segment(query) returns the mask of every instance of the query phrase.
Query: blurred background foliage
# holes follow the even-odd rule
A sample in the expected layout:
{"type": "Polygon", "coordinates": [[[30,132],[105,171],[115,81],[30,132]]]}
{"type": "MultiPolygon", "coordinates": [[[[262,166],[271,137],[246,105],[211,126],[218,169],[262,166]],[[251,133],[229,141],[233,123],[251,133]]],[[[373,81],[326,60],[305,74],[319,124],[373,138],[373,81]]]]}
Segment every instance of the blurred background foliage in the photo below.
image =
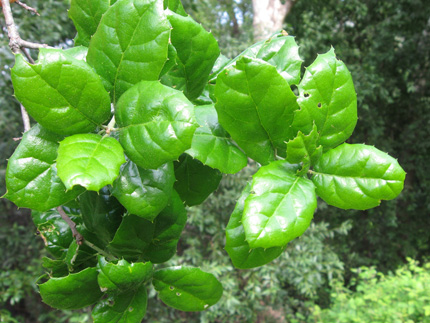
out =
{"type": "MultiPolygon", "coordinates": [[[[333,208],[320,201],[314,222],[304,235],[290,244],[280,258],[263,267],[250,270],[235,270],[224,250],[224,231],[235,202],[245,184],[258,166],[251,165],[235,176],[225,176],[218,190],[202,206],[190,208],[186,230],[178,245],[178,255],[171,259],[170,264],[197,265],[213,273],[222,281],[225,291],[221,302],[204,313],[184,313],[167,308],[155,299],[155,291],[151,292],[145,322],[354,322],[354,316],[361,319],[355,322],[395,322],[398,317],[417,322],[430,322],[429,294],[420,293],[422,285],[428,289],[429,266],[419,267],[415,261],[405,266],[407,256],[425,264],[430,250],[430,204],[428,162],[430,155],[430,7],[426,0],[377,1],[371,0],[296,0],[293,8],[285,19],[284,28],[290,34],[296,36],[306,66],[313,62],[317,53],[323,53],[334,47],[339,58],[345,62],[352,74],[358,97],[359,121],[350,142],[372,144],[396,157],[408,173],[404,192],[396,200],[382,203],[380,207],[366,211],[344,211],[333,208]],[[385,318],[375,317],[379,313],[388,310],[380,305],[385,301],[391,304],[385,318]],[[356,308],[363,308],[359,315],[356,308]]],[[[4,199],[0,200],[0,322],[90,322],[89,311],[70,312],[52,310],[40,302],[35,282],[42,273],[41,259],[46,253],[26,210],[18,210],[4,199]]],[[[185,9],[218,39],[223,55],[234,57],[253,42],[252,24],[253,16],[251,0],[183,0],[185,9]]],[[[26,0],[27,4],[37,8],[42,17],[36,17],[13,4],[14,15],[22,37],[29,40],[64,47],[72,45],[75,30],[67,15],[69,0],[46,1],[26,0]]],[[[10,68],[13,64],[13,56],[9,50],[4,20],[0,18],[1,29],[0,38],[0,195],[5,192],[4,176],[7,159],[17,145],[13,138],[20,137],[23,128],[10,80],[10,68]]]]}

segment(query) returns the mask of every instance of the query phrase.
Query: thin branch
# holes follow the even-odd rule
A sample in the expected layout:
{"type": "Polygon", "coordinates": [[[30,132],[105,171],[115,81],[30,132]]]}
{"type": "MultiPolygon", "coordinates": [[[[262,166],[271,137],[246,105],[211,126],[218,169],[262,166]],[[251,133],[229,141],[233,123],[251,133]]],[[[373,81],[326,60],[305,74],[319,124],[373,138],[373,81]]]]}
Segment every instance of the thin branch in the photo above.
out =
{"type": "Polygon", "coordinates": [[[26,132],[31,129],[30,119],[28,114],[26,110],[22,104],[20,104],[21,110],[21,114],[23,122],[24,128],[24,132],[26,132]]]}
{"type": "Polygon", "coordinates": [[[25,9],[32,12],[38,16],[40,16],[40,15],[35,8],[33,8],[29,6],[24,3],[20,2],[21,1],[17,0],[14,2],[16,3],[25,9]]]}
{"type": "Polygon", "coordinates": [[[74,238],[75,238],[78,245],[82,245],[84,240],[83,236],[77,231],[76,227],[76,223],[70,219],[70,218],[65,212],[60,205],[58,208],[57,206],[57,210],[61,216],[63,220],[67,223],[71,230],[74,238]]]}
{"type": "Polygon", "coordinates": [[[106,259],[110,261],[115,261],[119,259],[116,257],[106,252],[92,243],[87,240],[82,241],[88,246],[96,251],[101,255],[105,257],[106,259]]]}

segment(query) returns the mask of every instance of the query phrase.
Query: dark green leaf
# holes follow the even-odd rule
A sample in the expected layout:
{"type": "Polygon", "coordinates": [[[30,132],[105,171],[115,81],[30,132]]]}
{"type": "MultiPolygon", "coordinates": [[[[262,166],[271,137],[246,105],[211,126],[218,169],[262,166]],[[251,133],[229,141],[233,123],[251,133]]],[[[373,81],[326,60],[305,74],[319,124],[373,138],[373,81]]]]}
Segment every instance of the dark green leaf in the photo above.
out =
{"type": "Polygon", "coordinates": [[[99,302],[94,308],[92,312],[94,323],[140,323],[145,316],[147,305],[147,294],[146,287],[143,285],[136,290],[129,290],[122,293],[111,296],[99,302]]]}
{"type": "Polygon", "coordinates": [[[170,198],[175,180],[173,164],[172,162],[167,163],[154,170],[139,168],[134,162],[129,161],[121,167],[120,175],[113,184],[112,194],[127,208],[128,212],[139,216],[151,221],[165,208],[170,198]]]}
{"type": "Polygon", "coordinates": [[[111,113],[109,95],[104,89],[99,77],[87,63],[67,55],[64,51],[56,49],[40,49],[39,59],[34,65],[27,63],[21,55],[16,55],[16,63],[12,70],[12,79],[16,97],[25,107],[31,116],[45,128],[59,134],[68,135],[92,131],[109,119],[111,113]]]}
{"type": "Polygon", "coordinates": [[[217,189],[223,175],[217,170],[210,167],[206,166],[199,161],[184,153],[175,164],[175,175],[177,180],[174,185],[174,187],[183,201],[189,206],[201,204],[211,193],[217,189]]]}
{"type": "Polygon", "coordinates": [[[67,265],[61,260],[55,260],[47,257],[43,257],[42,260],[42,265],[45,269],[49,270],[49,276],[52,277],[60,277],[68,275],[69,273],[67,265]]]}
{"type": "Polygon", "coordinates": [[[174,190],[171,197],[171,200],[165,209],[159,214],[155,220],[155,228],[153,237],[151,242],[149,245],[144,257],[154,263],[162,263],[167,261],[176,253],[178,241],[185,226],[187,218],[187,213],[182,201],[177,193],[174,190]]]}
{"type": "MultiPolygon", "coordinates": [[[[66,255],[63,261],[66,263],[70,272],[77,271],[81,268],[81,265],[84,265],[84,269],[89,266],[95,266],[96,262],[95,250],[92,249],[85,245],[78,245],[74,238],[68,248],[66,255]]],[[[82,234],[81,230],[77,230],[82,234]]]]}
{"type": "Polygon", "coordinates": [[[71,274],[65,277],[49,279],[46,283],[39,285],[41,297],[43,301],[50,306],[59,309],[79,309],[90,305],[98,301],[102,295],[102,294],[97,283],[97,277],[98,273],[96,268],[88,268],[76,274],[71,274]]]}
{"type": "Polygon", "coordinates": [[[209,75],[216,60],[220,53],[217,42],[211,33],[205,31],[203,27],[189,16],[184,16],[170,11],[167,16],[172,26],[171,39],[172,45],[176,48],[179,66],[183,71],[186,80],[185,95],[191,100],[197,98],[203,90],[208,80],[209,75]]]}
{"type": "Polygon", "coordinates": [[[103,187],[112,183],[119,174],[120,167],[125,161],[123,150],[120,144],[114,138],[101,136],[96,134],[78,134],[68,137],[60,142],[57,160],[58,175],[65,185],[67,189],[71,189],[76,185],[80,185],[92,191],[98,191],[103,187]]]}
{"type": "Polygon", "coordinates": [[[144,260],[145,251],[152,240],[155,228],[155,224],[138,216],[130,214],[123,217],[121,224],[116,233],[114,238],[108,247],[112,254],[118,257],[120,257],[133,262],[144,260]]]}
{"type": "Polygon", "coordinates": [[[349,138],[355,127],[357,120],[357,102],[356,95],[352,79],[350,73],[343,62],[340,61],[336,58],[333,47],[329,52],[318,56],[316,60],[307,68],[302,80],[298,87],[300,95],[297,101],[301,109],[295,113],[294,128],[300,130],[304,133],[309,133],[312,129],[314,123],[316,125],[319,133],[319,139],[317,145],[322,145],[325,151],[342,143],[349,138]]]}
{"type": "Polygon", "coordinates": [[[75,46],[83,45],[88,47],[91,37],[95,33],[99,23],[102,16],[107,10],[111,4],[111,0],[72,0],[68,14],[69,18],[73,20],[75,26],[78,33],[75,39],[75,46]]]}
{"type": "Polygon", "coordinates": [[[264,165],[274,160],[277,153],[285,152],[286,146],[285,142],[294,135],[290,126],[293,120],[294,111],[298,109],[296,98],[289,85],[280,75],[275,67],[261,60],[244,57],[237,61],[235,66],[220,73],[217,79],[215,94],[218,100],[215,107],[217,111],[220,124],[229,132],[231,136],[249,157],[264,165]]]}
{"type": "Polygon", "coordinates": [[[241,196],[237,202],[234,210],[230,217],[230,219],[226,228],[226,244],[225,249],[228,253],[235,267],[241,269],[247,269],[261,266],[270,262],[278,257],[283,252],[284,248],[280,247],[275,247],[266,249],[260,248],[251,249],[246,239],[245,232],[242,223],[242,218],[245,200],[249,195],[251,190],[251,186],[249,183],[243,191],[241,196]]]}
{"type": "Polygon", "coordinates": [[[127,155],[134,163],[143,168],[156,169],[166,163],[177,159],[186,149],[190,148],[193,135],[198,125],[195,120],[193,104],[180,92],[154,81],[142,81],[124,94],[118,102],[116,113],[116,120],[120,128],[120,141],[127,155]]]}
{"type": "Polygon", "coordinates": [[[325,201],[329,204],[344,209],[352,209],[365,210],[379,205],[382,200],[388,200],[393,199],[399,195],[403,188],[405,177],[405,172],[394,158],[372,146],[357,144],[351,145],[346,143],[325,153],[319,160],[315,166],[315,170],[312,174],[312,180],[316,187],[317,194],[325,201]]]}
{"type": "Polygon", "coordinates": [[[251,248],[258,248],[283,247],[290,241],[303,234],[310,224],[317,204],[314,184],[309,179],[296,176],[292,166],[288,163],[284,161],[276,161],[259,169],[259,170],[253,177],[251,193],[246,199],[243,214],[242,220],[247,240],[251,248]]]}
{"type": "Polygon", "coordinates": [[[8,162],[6,173],[6,182],[7,192],[4,197],[9,199],[19,207],[25,207],[41,211],[46,211],[75,199],[78,195],[85,190],[81,187],[77,187],[67,192],[65,186],[57,175],[56,159],[57,157],[58,143],[63,137],[52,133],[46,130],[39,125],[35,125],[31,130],[25,133],[18,147],[10,158],[8,162]]]}
{"type": "Polygon", "coordinates": [[[153,266],[151,262],[141,263],[130,263],[123,259],[116,264],[108,262],[103,257],[99,257],[98,264],[100,271],[98,277],[98,283],[102,291],[108,293],[119,290],[123,290],[136,289],[147,281],[152,278],[153,272],[153,266]]]}
{"type": "Polygon", "coordinates": [[[247,157],[239,148],[234,145],[230,137],[218,122],[217,113],[213,105],[195,106],[195,113],[197,121],[200,126],[195,132],[190,149],[186,151],[186,153],[199,160],[206,165],[219,170],[223,173],[232,174],[238,172],[247,165],[247,157]]]}
{"type": "Polygon", "coordinates": [[[52,211],[42,212],[32,211],[31,215],[34,223],[40,235],[44,242],[46,250],[48,250],[51,254],[57,258],[63,259],[66,256],[68,248],[73,240],[72,232],[67,224],[61,217],[57,211],[50,210],[52,211]]]}
{"type": "Polygon", "coordinates": [[[111,94],[112,99],[115,103],[125,91],[142,80],[158,80],[161,71],[167,59],[168,45],[170,33],[170,25],[164,14],[163,7],[159,0],[118,0],[115,5],[110,7],[101,20],[98,28],[90,42],[87,58],[88,63],[94,68],[101,77],[106,88],[111,94]]]}
{"type": "Polygon", "coordinates": [[[103,244],[99,247],[105,247],[113,238],[122,220],[122,216],[125,212],[124,208],[114,197],[110,196],[110,192],[104,187],[100,192],[94,192],[88,191],[81,195],[79,199],[81,215],[86,228],[96,236],[99,241],[103,244]]]}
{"type": "Polygon", "coordinates": [[[201,311],[206,309],[210,306],[216,304],[221,297],[223,292],[222,284],[211,274],[202,271],[198,268],[188,267],[178,267],[167,268],[159,270],[154,273],[153,282],[154,287],[159,293],[160,299],[167,305],[183,311],[201,311]]]}

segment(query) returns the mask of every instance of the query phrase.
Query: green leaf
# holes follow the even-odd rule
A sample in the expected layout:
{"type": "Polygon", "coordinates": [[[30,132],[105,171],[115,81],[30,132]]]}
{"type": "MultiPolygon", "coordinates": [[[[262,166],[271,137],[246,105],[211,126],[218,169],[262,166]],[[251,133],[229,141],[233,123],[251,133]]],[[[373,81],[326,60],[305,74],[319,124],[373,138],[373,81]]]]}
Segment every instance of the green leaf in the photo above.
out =
{"type": "Polygon", "coordinates": [[[300,130],[296,137],[288,142],[287,143],[287,155],[286,160],[290,163],[294,164],[303,163],[303,167],[299,174],[305,174],[309,169],[310,165],[315,163],[321,156],[323,152],[322,150],[322,146],[317,146],[318,134],[317,129],[315,124],[313,128],[309,135],[304,135],[300,130]]]}
{"type": "Polygon", "coordinates": [[[189,16],[185,16],[169,11],[167,16],[172,26],[171,37],[172,44],[176,49],[179,62],[179,67],[183,72],[186,81],[185,94],[190,100],[197,98],[203,90],[208,80],[209,75],[216,60],[220,53],[217,42],[213,35],[209,32],[205,31],[203,27],[189,16]]]}
{"type": "Polygon", "coordinates": [[[175,175],[177,180],[174,185],[175,190],[179,193],[179,195],[186,205],[191,206],[201,204],[211,193],[217,189],[222,178],[222,174],[217,170],[210,167],[206,166],[199,161],[184,153],[179,159],[179,161],[174,163],[175,167],[175,175]]]}
{"type": "Polygon", "coordinates": [[[275,66],[281,76],[291,85],[300,83],[300,76],[302,60],[299,55],[299,47],[295,41],[295,38],[291,36],[283,36],[271,38],[263,43],[261,47],[256,54],[255,58],[259,58],[275,66]]]}
{"type": "Polygon", "coordinates": [[[160,299],[168,306],[184,311],[201,311],[206,309],[210,306],[216,304],[221,297],[223,292],[222,284],[211,274],[204,272],[198,268],[177,266],[179,267],[166,268],[156,271],[153,278],[153,284],[155,288],[159,293],[160,299]]]}
{"type": "Polygon", "coordinates": [[[66,188],[58,176],[56,163],[58,143],[63,137],[50,132],[46,130],[39,125],[35,125],[32,129],[25,133],[19,145],[9,160],[6,172],[6,184],[7,192],[4,197],[9,199],[19,207],[30,208],[34,210],[46,211],[66,203],[74,199],[85,190],[81,186],[66,192],[66,188]]]}
{"type": "Polygon", "coordinates": [[[296,98],[289,85],[280,75],[275,67],[261,60],[244,57],[237,61],[235,66],[220,73],[217,79],[215,94],[218,100],[216,107],[220,123],[247,155],[261,164],[265,165],[274,160],[276,154],[286,150],[285,141],[294,137],[290,126],[293,120],[294,111],[298,109],[296,98]]]}
{"type": "Polygon", "coordinates": [[[115,5],[110,7],[103,16],[97,29],[90,42],[87,61],[97,72],[101,77],[106,89],[110,92],[113,102],[117,102],[121,95],[128,89],[142,80],[158,80],[161,71],[167,59],[168,45],[170,34],[170,25],[164,14],[162,3],[158,0],[118,0],[115,5]]]}
{"type": "Polygon", "coordinates": [[[94,323],[109,323],[113,322],[118,323],[140,323],[145,316],[147,305],[147,294],[146,287],[143,285],[136,290],[129,290],[117,295],[111,296],[99,302],[94,308],[92,312],[94,323]]]}
{"type": "Polygon", "coordinates": [[[180,92],[154,81],[142,81],[124,94],[118,103],[115,115],[116,121],[120,128],[120,141],[127,155],[134,163],[143,168],[155,169],[168,162],[175,160],[186,150],[190,148],[193,135],[198,125],[195,120],[193,104],[180,92]]]}
{"type": "Polygon", "coordinates": [[[233,143],[230,137],[218,122],[217,113],[213,105],[195,106],[195,113],[197,121],[200,126],[195,132],[190,149],[186,151],[186,153],[199,160],[206,165],[219,170],[223,173],[232,174],[236,173],[246,166],[248,161],[246,155],[237,147],[233,143]]]}
{"type": "MultiPolygon", "coordinates": [[[[115,197],[110,196],[110,193],[105,187],[99,192],[87,191],[79,197],[80,212],[81,212],[83,222],[85,225],[86,229],[93,233],[102,244],[100,247],[103,248],[112,240],[122,220],[122,216],[125,212],[124,207],[119,203],[115,197]]],[[[93,241],[91,242],[95,243],[97,242],[93,241]]]]}
{"type": "Polygon", "coordinates": [[[405,172],[394,158],[372,146],[357,144],[352,145],[345,143],[325,153],[319,160],[315,166],[315,171],[312,172],[312,180],[316,187],[317,194],[326,202],[331,205],[344,209],[352,209],[365,210],[379,205],[382,200],[388,200],[393,199],[399,195],[403,188],[405,177],[405,172]]]}
{"type": "Polygon", "coordinates": [[[180,0],[164,0],[164,9],[168,9],[174,12],[183,16],[187,16],[187,15],[180,0]]]}
{"type": "Polygon", "coordinates": [[[151,221],[165,208],[168,203],[173,190],[173,185],[175,181],[173,163],[167,163],[154,170],[139,168],[134,162],[129,161],[121,167],[120,175],[113,184],[112,194],[127,208],[128,212],[139,216],[151,221]]]}
{"type": "Polygon", "coordinates": [[[31,215],[34,223],[37,228],[38,233],[43,240],[45,245],[45,249],[50,252],[53,256],[57,258],[62,259],[66,256],[68,248],[73,240],[72,232],[67,224],[61,217],[57,211],[51,210],[50,211],[44,212],[32,211],[31,215]]]}
{"type": "Polygon", "coordinates": [[[277,32],[268,39],[256,43],[246,49],[236,57],[230,61],[222,60],[220,65],[216,64],[214,68],[214,73],[211,77],[211,82],[220,74],[223,69],[228,69],[234,66],[237,61],[245,56],[251,58],[258,58],[263,60],[274,66],[286,81],[291,85],[299,83],[300,79],[301,65],[303,61],[300,57],[298,51],[299,47],[296,43],[294,37],[290,36],[285,36],[283,32],[277,32]]]}
{"type": "Polygon", "coordinates": [[[78,33],[74,41],[76,46],[82,45],[88,47],[90,40],[92,36],[96,31],[99,23],[103,14],[107,11],[111,4],[111,0],[72,0],[68,14],[69,18],[73,20],[75,26],[78,33]]]}
{"type": "Polygon", "coordinates": [[[183,203],[178,194],[174,190],[171,197],[171,200],[164,210],[159,214],[155,220],[155,227],[152,240],[147,249],[145,255],[145,259],[147,259],[154,263],[162,263],[167,261],[176,253],[178,242],[187,220],[187,213],[183,203]]]}
{"type": "Polygon", "coordinates": [[[296,112],[294,123],[294,128],[300,130],[304,133],[310,133],[315,122],[319,133],[318,145],[322,145],[326,151],[337,146],[349,138],[353,131],[357,122],[357,100],[351,75],[344,63],[336,59],[333,47],[329,52],[318,56],[316,60],[307,68],[302,80],[298,87],[300,95],[298,99],[300,110],[296,112]]]}
{"type": "Polygon", "coordinates": [[[119,290],[123,290],[136,289],[153,277],[153,266],[151,262],[141,263],[130,263],[123,259],[119,260],[117,264],[111,263],[106,261],[105,258],[99,256],[98,262],[98,266],[100,270],[98,277],[98,283],[102,291],[110,293],[119,290]]]}
{"type": "Polygon", "coordinates": [[[60,277],[68,275],[69,273],[67,265],[61,260],[55,260],[47,257],[43,257],[42,260],[42,265],[45,269],[49,270],[49,276],[52,277],[60,277]]]}
{"type": "Polygon", "coordinates": [[[258,248],[283,247],[290,241],[303,234],[310,224],[317,204],[314,184],[309,179],[295,175],[294,167],[290,164],[284,161],[276,161],[259,169],[253,177],[251,193],[246,199],[243,214],[242,220],[247,240],[251,248],[258,248]]]}
{"type": "Polygon", "coordinates": [[[15,65],[12,69],[12,80],[16,97],[25,107],[31,116],[45,128],[61,135],[68,135],[92,131],[109,119],[111,113],[109,95],[104,89],[99,77],[86,62],[76,59],[57,49],[40,49],[38,61],[33,65],[25,61],[22,55],[17,55],[15,65]]]}
{"type": "Polygon", "coordinates": [[[275,247],[266,249],[260,248],[251,249],[246,239],[244,228],[242,224],[242,218],[245,200],[249,195],[251,191],[251,185],[248,183],[237,202],[234,210],[230,217],[230,219],[226,228],[226,244],[225,249],[229,255],[235,267],[241,269],[247,269],[261,266],[270,262],[278,257],[283,252],[284,248],[280,247],[275,247]]]}
{"type": "Polygon", "coordinates": [[[114,238],[108,246],[108,248],[112,254],[118,257],[126,259],[128,261],[136,262],[144,259],[145,252],[150,243],[151,243],[155,228],[155,224],[136,215],[129,214],[129,215],[124,216],[120,226],[115,234],[114,238]]]}
{"type": "Polygon", "coordinates": [[[68,190],[76,185],[80,185],[92,191],[98,191],[106,185],[112,184],[119,173],[120,167],[125,161],[123,150],[120,144],[114,138],[101,136],[96,134],[79,134],[68,137],[60,142],[57,161],[58,174],[68,190]]]}
{"type": "Polygon", "coordinates": [[[47,282],[40,285],[39,286],[43,302],[52,307],[59,309],[79,309],[90,305],[98,301],[102,295],[97,283],[97,277],[98,273],[96,268],[88,268],[76,274],[71,274],[65,277],[57,278],[50,278],[47,282]]]}
{"type": "Polygon", "coordinates": [[[86,57],[88,52],[88,48],[83,46],[77,46],[64,50],[64,51],[67,55],[71,56],[75,59],[83,61],[86,61],[86,57]]]}
{"type": "MultiPolygon", "coordinates": [[[[68,248],[67,252],[63,260],[66,265],[67,265],[70,272],[79,271],[79,269],[83,269],[96,264],[95,250],[85,245],[78,245],[74,238],[68,248]]],[[[78,227],[78,232],[83,233],[78,227]]]]}

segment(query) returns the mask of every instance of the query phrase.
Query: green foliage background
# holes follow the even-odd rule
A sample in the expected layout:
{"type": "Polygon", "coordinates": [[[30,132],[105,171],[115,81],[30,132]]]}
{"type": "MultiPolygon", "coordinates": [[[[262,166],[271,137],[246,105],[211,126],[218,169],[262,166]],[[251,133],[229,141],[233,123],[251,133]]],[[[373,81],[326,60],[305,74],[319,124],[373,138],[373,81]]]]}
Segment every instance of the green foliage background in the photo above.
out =
{"type": "MultiPolygon", "coordinates": [[[[425,0],[376,1],[376,0],[298,1],[286,19],[285,28],[301,46],[301,55],[308,66],[315,58],[312,53],[324,53],[332,46],[351,71],[358,96],[359,122],[350,142],[373,144],[397,158],[408,173],[404,192],[399,198],[367,211],[340,211],[320,203],[313,224],[302,237],[292,242],[280,258],[261,268],[249,270],[235,270],[224,250],[224,230],[240,192],[257,166],[252,165],[237,175],[225,177],[216,193],[201,207],[190,208],[186,231],[180,242],[177,255],[169,263],[196,265],[215,274],[223,283],[225,291],[220,303],[204,313],[185,313],[169,309],[154,300],[155,292],[150,293],[147,322],[256,322],[304,322],[311,310],[329,306],[331,292],[341,291],[340,296],[334,299],[333,313],[325,312],[326,317],[341,311],[337,305],[341,297],[350,293],[343,284],[358,290],[355,279],[358,273],[350,270],[364,265],[377,268],[364,272],[373,277],[376,269],[385,273],[404,263],[407,256],[424,261],[430,250],[428,229],[430,225],[429,211],[430,205],[429,195],[430,176],[426,170],[429,157],[430,87],[430,8],[425,0]],[[342,283],[329,287],[334,277],[342,283]]],[[[86,311],[76,313],[53,311],[40,303],[34,283],[42,271],[40,260],[44,254],[42,242],[37,236],[26,210],[18,210],[1,198],[0,203],[0,300],[0,317],[6,322],[84,322],[90,319],[86,311]]],[[[218,38],[223,55],[232,57],[252,43],[252,9],[250,0],[186,0],[183,7],[218,38]]],[[[24,39],[65,47],[71,44],[75,29],[67,16],[68,1],[45,1],[27,0],[27,4],[38,8],[42,16],[37,18],[14,5],[14,16],[24,39]]],[[[9,69],[13,63],[13,57],[7,45],[7,36],[3,29],[0,38],[0,194],[4,193],[4,176],[6,161],[17,145],[12,138],[20,136],[22,129],[18,103],[13,97],[9,69]]],[[[403,279],[407,272],[418,273],[415,267],[396,275],[403,279]]],[[[394,293],[385,287],[384,293],[394,293]]]]}

